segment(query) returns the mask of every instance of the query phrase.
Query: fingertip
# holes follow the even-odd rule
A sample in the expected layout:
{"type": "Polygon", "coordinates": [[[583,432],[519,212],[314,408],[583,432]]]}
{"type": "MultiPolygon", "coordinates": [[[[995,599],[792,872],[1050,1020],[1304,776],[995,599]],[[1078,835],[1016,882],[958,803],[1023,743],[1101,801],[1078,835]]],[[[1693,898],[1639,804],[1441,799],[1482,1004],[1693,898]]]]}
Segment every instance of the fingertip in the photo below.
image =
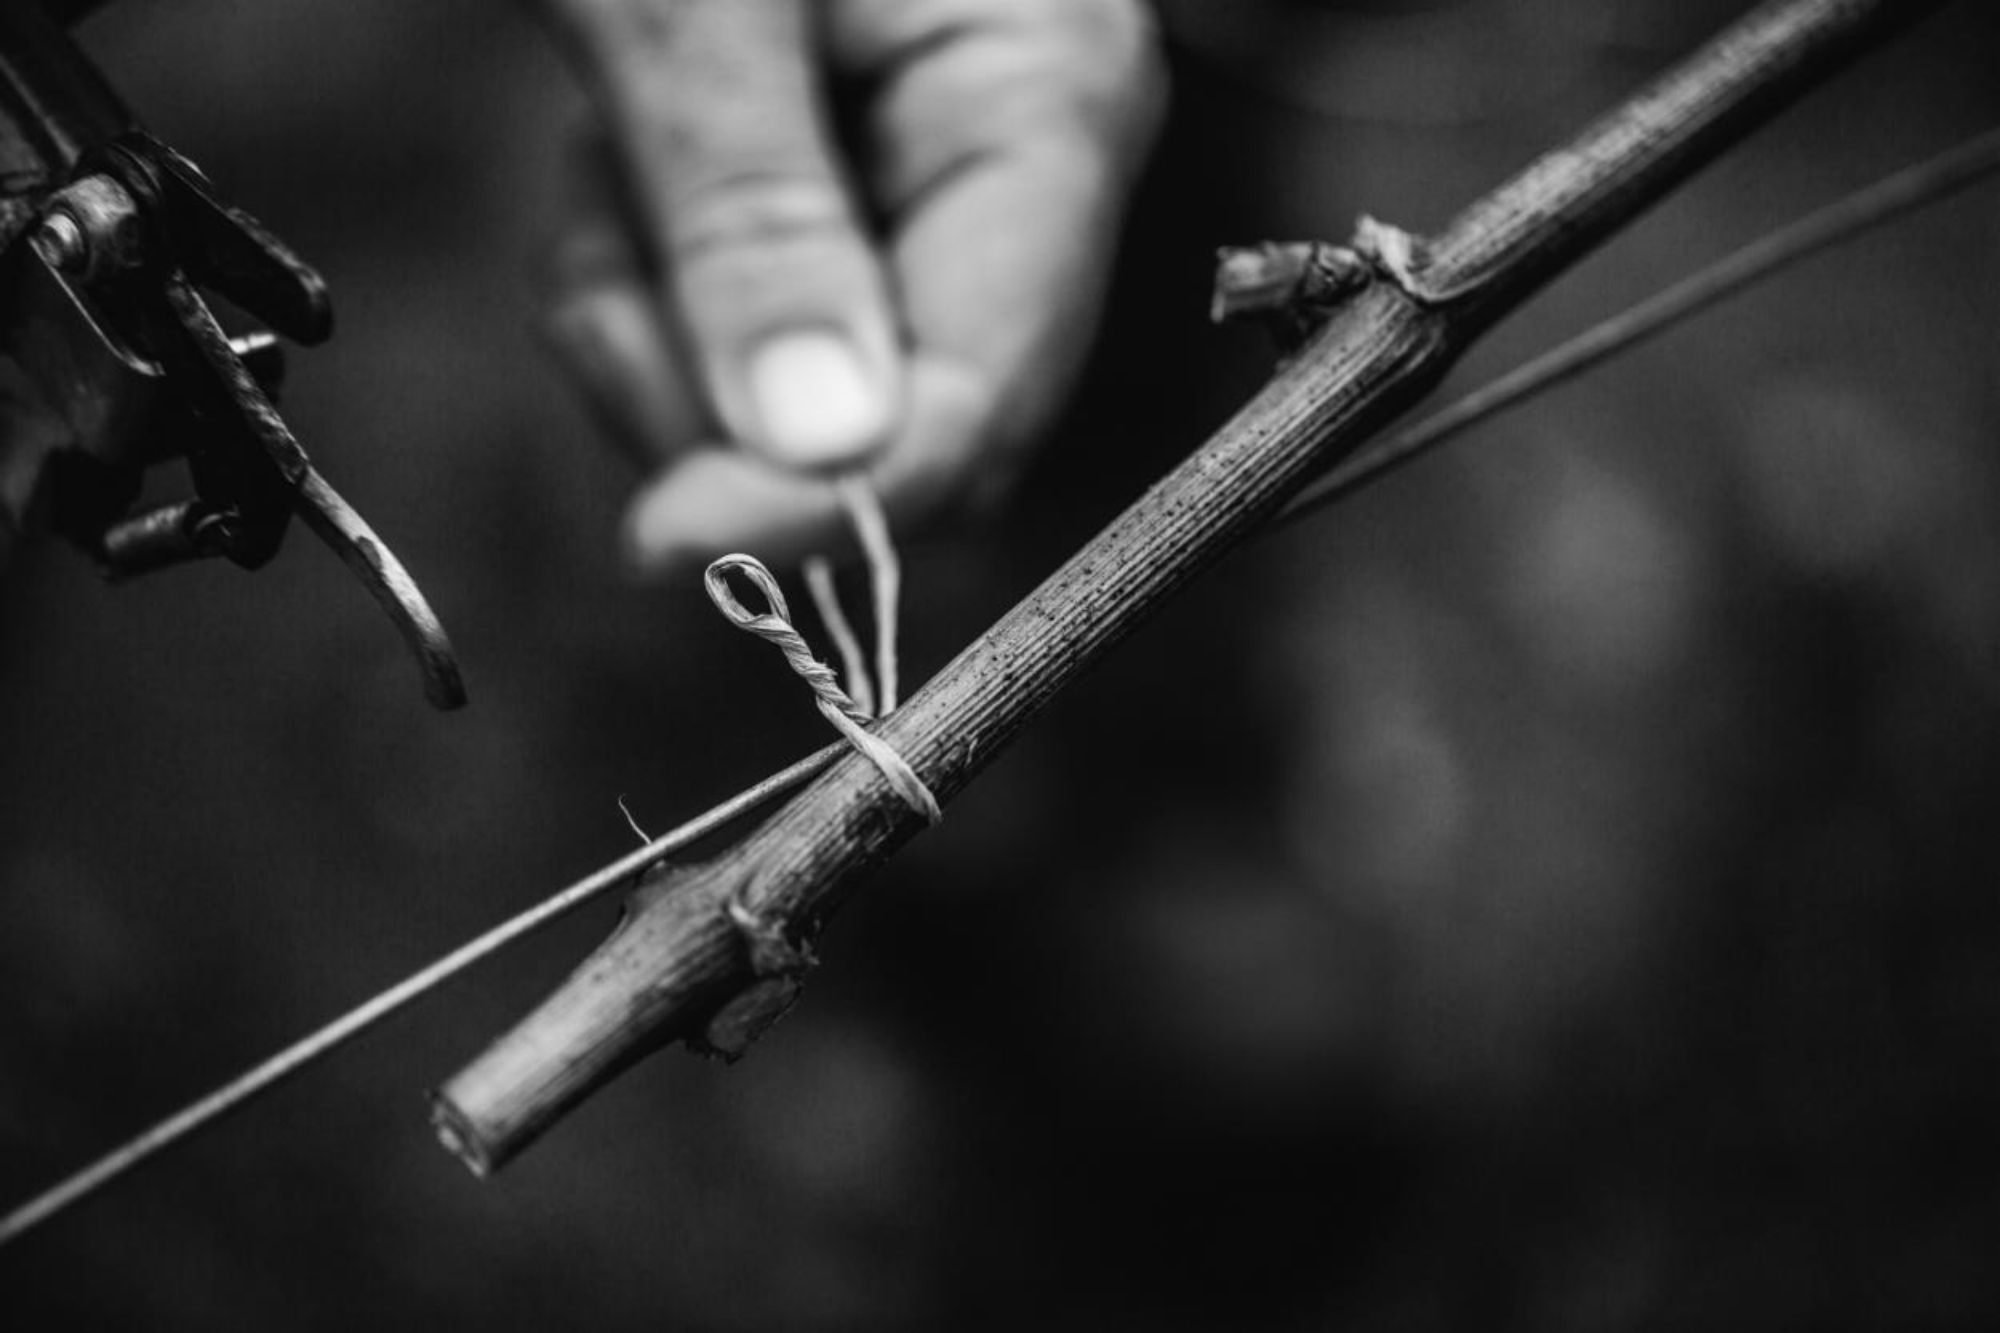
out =
{"type": "Polygon", "coordinates": [[[706,523],[697,485],[691,487],[681,468],[670,468],[644,485],[629,502],[620,527],[620,552],[627,574],[648,582],[666,581],[686,573],[697,564],[707,547],[698,535],[706,523]]]}
{"type": "Polygon", "coordinates": [[[620,563],[627,578],[649,583],[678,581],[688,575],[699,562],[697,547],[675,538],[671,502],[663,502],[657,489],[649,489],[635,497],[627,509],[620,527],[619,542],[620,563]]]}
{"type": "Polygon", "coordinates": [[[700,567],[725,550],[745,549],[774,562],[797,558],[828,538],[838,513],[833,491],[823,481],[790,473],[736,450],[704,449],[686,455],[645,484],[629,503],[621,529],[621,548],[628,570],[642,579],[659,582],[700,567]]]}

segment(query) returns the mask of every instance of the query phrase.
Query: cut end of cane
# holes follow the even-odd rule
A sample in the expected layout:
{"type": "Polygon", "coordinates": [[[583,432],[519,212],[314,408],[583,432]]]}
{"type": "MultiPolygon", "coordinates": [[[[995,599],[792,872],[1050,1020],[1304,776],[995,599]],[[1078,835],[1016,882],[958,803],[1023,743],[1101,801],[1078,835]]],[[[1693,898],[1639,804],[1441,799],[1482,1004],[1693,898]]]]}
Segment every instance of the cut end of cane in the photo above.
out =
{"type": "Polygon", "coordinates": [[[461,1162],[475,1177],[483,1180],[490,1175],[496,1164],[462,1111],[446,1096],[436,1092],[429,1094],[431,1123],[441,1145],[461,1162]]]}

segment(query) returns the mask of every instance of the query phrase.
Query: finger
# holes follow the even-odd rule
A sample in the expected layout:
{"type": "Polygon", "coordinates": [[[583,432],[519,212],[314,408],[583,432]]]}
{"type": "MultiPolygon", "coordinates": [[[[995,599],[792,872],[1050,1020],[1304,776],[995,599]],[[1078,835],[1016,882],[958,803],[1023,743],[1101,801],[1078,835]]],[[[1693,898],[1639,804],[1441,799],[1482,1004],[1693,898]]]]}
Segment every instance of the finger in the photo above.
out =
{"type": "MultiPolygon", "coordinates": [[[[634,570],[650,578],[673,578],[732,548],[754,550],[768,560],[784,562],[813,553],[841,552],[852,544],[832,486],[821,478],[774,466],[755,455],[724,449],[694,450],[668,466],[634,498],[625,518],[625,550],[634,570]]],[[[952,500],[972,463],[980,425],[992,412],[982,387],[951,363],[917,358],[909,371],[908,427],[870,473],[889,504],[897,531],[909,532],[952,500]]]]}
{"type": "MultiPolygon", "coordinates": [[[[853,31],[834,29],[840,59],[883,80],[873,125],[881,174],[872,184],[894,219],[891,253],[911,340],[909,404],[897,434],[871,471],[903,531],[965,501],[990,498],[1062,397],[1089,341],[1110,263],[1122,198],[1158,120],[1161,91],[1151,37],[1137,5],[1089,0],[936,0],[932,3],[860,1],[833,9],[853,31]]],[[[639,569],[662,574],[736,544],[783,555],[845,543],[830,490],[714,454],[695,454],[651,483],[628,512],[627,549],[639,569]]]]}
{"type": "Polygon", "coordinates": [[[886,278],[856,215],[834,157],[813,71],[812,31],[802,0],[596,0],[578,27],[660,251],[669,292],[712,407],[732,437],[791,467],[851,465],[880,447],[901,405],[901,370],[886,278]]]}
{"type": "Polygon", "coordinates": [[[1124,197],[1159,121],[1163,89],[1160,63],[1144,7],[1132,0],[937,0],[927,5],[856,0],[850,22],[833,33],[844,56],[885,76],[871,130],[879,150],[875,187],[893,211],[892,269],[917,355],[953,360],[986,383],[994,415],[984,424],[991,453],[1016,450],[1043,426],[1060,402],[1090,342],[1112,264],[1124,197]]]}
{"type": "Polygon", "coordinates": [[[633,240],[628,209],[622,205],[601,143],[591,139],[578,146],[571,164],[563,223],[546,262],[545,307],[540,326],[545,345],[580,393],[604,433],[645,465],[652,466],[713,435],[713,427],[685,368],[685,354],[659,307],[654,281],[633,240]]]}

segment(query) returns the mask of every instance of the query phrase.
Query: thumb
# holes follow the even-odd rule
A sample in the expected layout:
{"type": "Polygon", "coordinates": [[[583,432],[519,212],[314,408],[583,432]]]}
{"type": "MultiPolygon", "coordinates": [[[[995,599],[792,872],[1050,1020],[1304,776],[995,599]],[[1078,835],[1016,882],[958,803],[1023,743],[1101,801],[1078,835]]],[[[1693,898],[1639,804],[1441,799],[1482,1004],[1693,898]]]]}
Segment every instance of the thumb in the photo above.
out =
{"type": "Polygon", "coordinates": [[[900,412],[902,372],[886,276],[858,218],[833,150],[816,78],[811,23],[802,0],[594,0],[576,26],[627,163],[644,223],[656,240],[670,308],[681,324],[698,377],[721,424],[733,438],[788,468],[827,469],[857,464],[885,443],[900,412]]]}

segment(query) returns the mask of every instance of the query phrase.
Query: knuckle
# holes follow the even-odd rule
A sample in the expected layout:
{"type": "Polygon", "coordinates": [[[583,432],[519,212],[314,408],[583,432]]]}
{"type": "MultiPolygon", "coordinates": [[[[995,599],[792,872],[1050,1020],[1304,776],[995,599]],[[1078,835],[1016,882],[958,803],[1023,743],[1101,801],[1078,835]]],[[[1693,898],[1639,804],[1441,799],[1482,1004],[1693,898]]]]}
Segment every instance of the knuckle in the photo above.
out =
{"type": "Polygon", "coordinates": [[[852,212],[840,186],[819,172],[781,169],[746,167],[701,174],[683,182],[667,205],[664,221],[670,246],[679,261],[719,250],[766,250],[804,239],[845,235],[852,226],[852,212]]]}
{"type": "Polygon", "coordinates": [[[1166,75],[1157,26],[1150,7],[1139,0],[1041,0],[1034,13],[1042,71],[1059,102],[1083,125],[1119,145],[1142,144],[1150,138],[1163,106],[1166,75]]]}
{"type": "Polygon", "coordinates": [[[1136,0],[1068,0],[1053,6],[1053,13],[1063,22],[1078,44],[1128,66],[1133,65],[1156,45],[1154,24],[1150,9],[1136,0]]]}
{"type": "Polygon", "coordinates": [[[1102,37],[1106,84],[1099,92],[1100,100],[1110,105],[1112,118],[1125,136],[1141,143],[1150,142],[1164,111],[1167,76],[1158,30],[1150,8],[1133,0],[1099,0],[1099,7],[1117,13],[1106,19],[1102,37]]]}

